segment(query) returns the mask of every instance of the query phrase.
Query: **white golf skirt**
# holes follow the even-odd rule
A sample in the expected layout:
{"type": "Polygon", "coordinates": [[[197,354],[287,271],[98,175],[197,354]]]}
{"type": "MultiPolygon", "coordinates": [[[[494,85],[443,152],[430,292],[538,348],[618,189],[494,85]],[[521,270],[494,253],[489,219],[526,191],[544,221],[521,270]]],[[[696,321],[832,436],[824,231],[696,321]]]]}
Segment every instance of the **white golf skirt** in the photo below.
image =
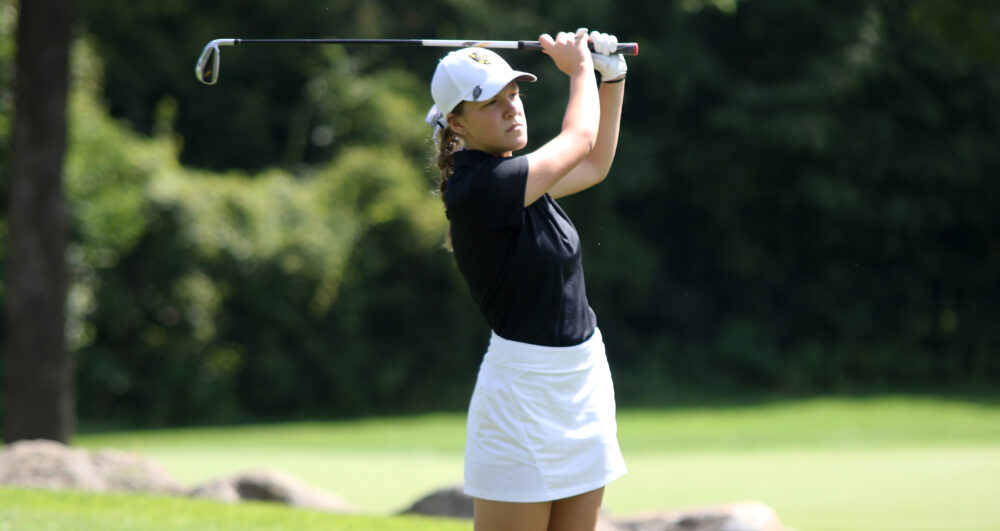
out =
{"type": "Polygon", "coordinates": [[[601,335],[598,329],[588,341],[572,347],[547,347],[507,340],[494,333],[480,368],[468,415],[465,457],[465,493],[475,498],[509,502],[542,502],[570,497],[602,487],[623,475],[626,468],[617,440],[616,409],[613,385],[601,335]]]}

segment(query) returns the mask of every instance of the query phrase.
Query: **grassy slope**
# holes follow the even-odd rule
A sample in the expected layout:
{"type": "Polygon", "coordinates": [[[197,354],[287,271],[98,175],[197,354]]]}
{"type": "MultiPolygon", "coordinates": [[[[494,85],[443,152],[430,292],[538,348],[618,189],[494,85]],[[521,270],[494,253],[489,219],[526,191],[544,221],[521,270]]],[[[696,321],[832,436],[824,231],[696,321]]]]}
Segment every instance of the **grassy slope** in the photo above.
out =
{"type": "Polygon", "coordinates": [[[271,504],[251,503],[232,505],[183,498],[73,492],[53,492],[0,488],[0,529],[33,529],[87,531],[158,531],[162,530],[243,531],[289,529],[332,530],[441,531],[467,531],[470,527],[466,521],[412,517],[387,517],[336,515],[314,511],[290,509],[271,504]]]}
{"type": "Polygon", "coordinates": [[[211,478],[249,469],[265,467],[283,470],[311,484],[341,496],[363,511],[384,514],[402,510],[431,490],[461,483],[464,440],[464,422],[459,414],[380,419],[323,423],[301,423],[117,433],[80,436],[73,443],[92,448],[111,447],[137,452],[152,457],[183,483],[193,485],[211,478]]]}
{"type": "MultiPolygon", "coordinates": [[[[821,399],[726,407],[620,411],[620,438],[631,472],[608,489],[606,505],[612,514],[747,499],[759,499],[773,506],[788,524],[806,531],[961,529],[970,531],[1000,528],[1000,511],[995,501],[995,478],[1000,477],[1000,405],[907,397],[884,397],[865,399],[821,399]]],[[[413,418],[393,418],[346,422],[306,423],[81,435],[74,443],[88,447],[110,446],[140,452],[157,460],[182,481],[192,484],[226,473],[263,466],[278,468],[344,497],[368,513],[388,513],[404,507],[431,489],[460,482],[464,428],[461,415],[431,415],[413,418]]]]}

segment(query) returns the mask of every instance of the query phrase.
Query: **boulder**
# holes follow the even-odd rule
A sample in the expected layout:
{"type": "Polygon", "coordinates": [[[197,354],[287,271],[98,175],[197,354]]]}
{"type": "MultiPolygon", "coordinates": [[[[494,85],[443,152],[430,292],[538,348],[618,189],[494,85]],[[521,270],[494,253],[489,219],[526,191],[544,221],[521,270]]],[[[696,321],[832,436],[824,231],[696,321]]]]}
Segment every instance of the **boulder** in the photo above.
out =
{"type": "Polygon", "coordinates": [[[462,518],[473,518],[473,499],[464,493],[461,485],[438,489],[421,498],[399,514],[418,514],[423,515],[462,518]]]}
{"type": "Polygon", "coordinates": [[[357,512],[348,502],[334,495],[311,486],[294,477],[276,470],[262,469],[237,474],[213,480],[196,487],[189,492],[190,497],[205,498],[232,503],[244,501],[265,501],[282,503],[296,507],[342,513],[357,512]]]}
{"type": "Polygon", "coordinates": [[[181,494],[185,489],[156,463],[144,457],[114,450],[103,450],[95,452],[72,448],[61,443],[47,440],[26,440],[13,443],[0,449],[0,484],[16,486],[62,489],[77,489],[101,492],[136,492],[162,494],[181,494]]]}
{"type": "Polygon", "coordinates": [[[627,517],[615,518],[615,525],[619,531],[786,531],[776,513],[768,506],[760,502],[751,501],[665,512],[644,513],[627,517]]]}

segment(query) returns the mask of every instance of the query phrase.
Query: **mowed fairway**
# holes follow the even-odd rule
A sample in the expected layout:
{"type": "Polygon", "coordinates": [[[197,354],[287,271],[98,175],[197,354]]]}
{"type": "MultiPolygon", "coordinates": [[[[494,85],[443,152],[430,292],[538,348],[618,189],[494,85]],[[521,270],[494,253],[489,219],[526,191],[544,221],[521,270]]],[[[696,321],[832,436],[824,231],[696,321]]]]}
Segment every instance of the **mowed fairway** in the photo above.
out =
{"type": "Polygon", "coordinates": [[[469,527],[465,521],[451,518],[434,518],[410,515],[398,516],[347,515],[285,507],[275,504],[263,502],[232,504],[178,497],[125,494],[101,494],[78,491],[58,492],[45,490],[1,487],[0,492],[0,530],[99,531],[261,531],[288,530],[385,531],[466,531],[469,527]]]}
{"type": "MultiPolygon", "coordinates": [[[[1000,486],[1000,406],[991,403],[898,396],[860,399],[832,398],[777,402],[757,405],[619,411],[620,439],[631,472],[608,488],[605,505],[612,515],[742,500],[760,500],[775,508],[786,524],[802,531],[895,530],[1000,530],[1000,486]]],[[[461,483],[464,424],[461,414],[440,414],[415,417],[80,435],[74,444],[91,448],[112,447],[142,453],[158,461],[180,480],[190,485],[228,473],[262,467],[279,469],[341,496],[366,513],[387,514],[402,509],[430,490],[461,483]]]]}

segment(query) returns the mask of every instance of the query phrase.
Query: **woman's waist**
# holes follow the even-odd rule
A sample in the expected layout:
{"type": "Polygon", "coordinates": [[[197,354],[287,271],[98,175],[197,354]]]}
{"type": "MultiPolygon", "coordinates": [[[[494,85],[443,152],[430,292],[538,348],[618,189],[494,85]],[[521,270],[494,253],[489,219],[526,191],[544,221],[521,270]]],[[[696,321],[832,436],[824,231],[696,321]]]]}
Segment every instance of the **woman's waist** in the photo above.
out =
{"type": "Polygon", "coordinates": [[[504,338],[494,331],[491,335],[488,349],[483,363],[492,364],[534,372],[563,372],[589,366],[595,358],[604,357],[604,344],[599,328],[595,327],[592,335],[581,343],[569,346],[548,346],[522,342],[504,338]]]}

